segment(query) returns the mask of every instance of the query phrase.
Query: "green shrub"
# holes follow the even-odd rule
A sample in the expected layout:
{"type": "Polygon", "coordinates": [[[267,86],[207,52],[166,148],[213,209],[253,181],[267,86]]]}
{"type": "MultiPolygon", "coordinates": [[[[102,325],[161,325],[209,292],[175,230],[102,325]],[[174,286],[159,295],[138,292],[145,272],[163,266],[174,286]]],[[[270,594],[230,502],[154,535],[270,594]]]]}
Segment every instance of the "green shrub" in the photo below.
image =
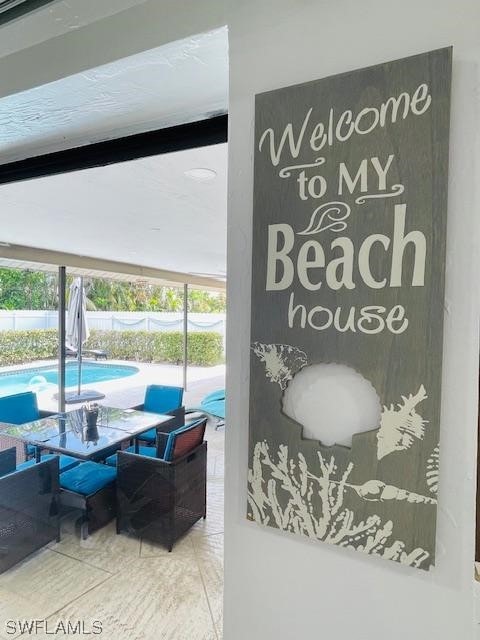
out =
{"type": "Polygon", "coordinates": [[[41,359],[48,359],[56,356],[58,352],[58,332],[54,329],[17,330],[0,331],[0,366],[24,363],[41,359]]]}
{"type": "MultiPolygon", "coordinates": [[[[172,363],[180,363],[183,359],[183,333],[178,332],[117,331],[115,330],[92,330],[85,348],[106,350],[109,359],[129,360],[141,362],[172,363]]],[[[0,366],[17,364],[56,357],[58,350],[58,333],[56,329],[37,329],[20,331],[0,331],[0,366]]],[[[214,332],[193,332],[188,334],[189,364],[204,366],[215,365],[222,361],[223,344],[221,335],[214,332]]]]}
{"type": "MultiPolygon", "coordinates": [[[[183,359],[183,332],[164,332],[101,330],[92,330],[86,347],[106,350],[109,358],[145,362],[157,362],[180,363],[183,359]]],[[[204,366],[209,366],[217,364],[222,360],[223,347],[221,334],[213,332],[190,332],[188,336],[188,358],[189,364],[204,366]]]]}

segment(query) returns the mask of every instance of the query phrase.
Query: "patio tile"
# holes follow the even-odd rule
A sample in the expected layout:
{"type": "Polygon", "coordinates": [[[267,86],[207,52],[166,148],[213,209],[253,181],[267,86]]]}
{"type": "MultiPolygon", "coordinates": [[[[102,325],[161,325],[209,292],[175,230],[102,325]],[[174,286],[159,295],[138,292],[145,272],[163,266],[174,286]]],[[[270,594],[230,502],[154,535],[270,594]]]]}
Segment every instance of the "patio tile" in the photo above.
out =
{"type": "Polygon", "coordinates": [[[224,494],[223,478],[214,478],[210,477],[207,486],[207,516],[205,520],[201,520],[196,523],[191,530],[191,535],[195,537],[199,535],[204,536],[223,533],[224,527],[224,494]]]}
{"type": "Polygon", "coordinates": [[[49,549],[44,549],[14,567],[0,576],[0,621],[10,618],[30,618],[35,617],[44,618],[53,613],[90,589],[100,584],[109,578],[110,574],[63,555],[55,553],[49,549]]]}
{"type": "Polygon", "coordinates": [[[216,534],[206,537],[198,537],[193,541],[196,557],[205,587],[212,615],[217,632],[220,638],[222,637],[223,629],[223,534],[216,534]]]}
{"type": "Polygon", "coordinates": [[[82,540],[72,531],[63,532],[61,543],[51,543],[50,548],[54,551],[76,559],[108,572],[114,574],[125,568],[125,563],[135,562],[140,556],[140,539],[126,534],[116,535],[115,522],[112,522],[90,536],[86,540],[82,540]]]}
{"type": "Polygon", "coordinates": [[[189,557],[172,557],[171,553],[169,558],[151,558],[140,560],[139,564],[122,571],[106,583],[90,591],[55,614],[52,619],[90,620],[93,616],[102,623],[103,629],[101,636],[103,640],[126,638],[133,640],[218,640],[210,613],[197,563],[189,557]]]}
{"type": "MultiPolygon", "coordinates": [[[[44,617],[45,613],[41,604],[37,602],[32,602],[28,599],[24,598],[20,595],[12,593],[0,587],[0,629],[6,633],[6,624],[8,620],[21,620],[27,618],[39,618],[44,617]]],[[[52,614],[52,608],[47,612],[52,614]]],[[[0,636],[3,640],[4,636],[0,636]]]]}
{"type": "Polygon", "coordinates": [[[169,552],[165,546],[146,540],[142,540],[140,554],[141,558],[158,557],[175,557],[179,556],[194,559],[194,551],[191,537],[188,533],[178,540],[174,545],[172,552],[169,552]]]}
{"type": "Polygon", "coordinates": [[[214,457],[221,453],[223,455],[224,447],[224,440],[225,436],[223,430],[224,429],[216,431],[212,428],[208,427],[205,434],[205,439],[208,443],[208,454],[214,457]]]}
{"type": "Polygon", "coordinates": [[[209,455],[208,466],[208,470],[207,468],[209,478],[224,478],[224,457],[223,452],[213,456],[209,455]]]}

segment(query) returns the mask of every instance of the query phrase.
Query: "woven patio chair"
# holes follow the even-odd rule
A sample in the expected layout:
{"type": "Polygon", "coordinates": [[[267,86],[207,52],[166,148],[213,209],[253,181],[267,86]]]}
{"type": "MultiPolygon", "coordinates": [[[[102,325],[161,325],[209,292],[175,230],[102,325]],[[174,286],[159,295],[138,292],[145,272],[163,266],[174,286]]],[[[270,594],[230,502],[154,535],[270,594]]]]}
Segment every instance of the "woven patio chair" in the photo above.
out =
{"type": "Polygon", "coordinates": [[[164,545],[171,551],[176,540],[200,519],[206,517],[207,443],[203,441],[207,420],[204,418],[165,435],[166,442],[162,459],[147,453],[153,447],[142,447],[139,455],[129,451],[117,451],[117,533],[124,531],[164,545]]]}
{"type": "MultiPolygon", "coordinates": [[[[158,385],[147,386],[143,403],[130,408],[138,410],[169,415],[171,415],[176,419],[169,422],[169,430],[183,425],[185,421],[185,409],[182,404],[184,389],[181,387],[158,385]]],[[[157,429],[153,428],[139,436],[138,440],[154,446],[157,439],[157,429]]]]}
{"type": "Polygon", "coordinates": [[[8,569],[48,543],[60,539],[59,502],[59,458],[55,456],[37,464],[30,465],[20,470],[16,469],[16,449],[0,451],[0,489],[0,573],[8,569]]]}

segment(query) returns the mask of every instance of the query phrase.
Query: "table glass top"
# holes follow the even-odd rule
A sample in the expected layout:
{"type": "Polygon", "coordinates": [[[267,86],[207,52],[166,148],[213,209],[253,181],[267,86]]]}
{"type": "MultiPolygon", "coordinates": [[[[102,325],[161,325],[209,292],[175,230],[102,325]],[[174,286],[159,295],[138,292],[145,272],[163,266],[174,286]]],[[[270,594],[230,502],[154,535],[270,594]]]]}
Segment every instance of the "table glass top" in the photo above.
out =
{"type": "Polygon", "coordinates": [[[2,428],[2,433],[14,437],[21,439],[28,442],[43,442],[51,437],[59,434],[65,432],[70,429],[69,423],[63,415],[56,415],[47,418],[43,418],[38,420],[18,425],[12,424],[2,428]]]}
{"type": "Polygon", "coordinates": [[[93,456],[103,449],[107,449],[127,439],[130,435],[123,431],[106,427],[96,427],[92,428],[84,427],[80,433],[72,431],[68,431],[62,434],[57,435],[42,443],[42,447],[50,449],[53,451],[61,451],[74,456],[85,457],[93,456]]]}
{"type": "Polygon", "coordinates": [[[172,419],[172,416],[139,411],[131,409],[122,409],[100,406],[98,411],[97,424],[93,427],[87,425],[86,415],[83,408],[60,414],[53,415],[39,420],[19,425],[9,425],[2,429],[2,433],[15,437],[30,443],[54,450],[68,451],[73,455],[89,456],[102,449],[107,448],[164,423],[172,419]]]}

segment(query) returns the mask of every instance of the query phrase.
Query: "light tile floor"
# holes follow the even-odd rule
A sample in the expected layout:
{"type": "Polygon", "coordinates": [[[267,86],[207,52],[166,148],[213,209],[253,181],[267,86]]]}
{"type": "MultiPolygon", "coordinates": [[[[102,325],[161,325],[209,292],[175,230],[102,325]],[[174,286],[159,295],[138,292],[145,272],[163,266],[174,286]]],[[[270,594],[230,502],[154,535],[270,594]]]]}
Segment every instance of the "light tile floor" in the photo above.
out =
{"type": "MultiPolygon", "coordinates": [[[[51,544],[0,576],[0,640],[20,636],[7,633],[6,623],[10,620],[47,619],[49,633],[39,631],[34,638],[46,640],[59,622],[82,622],[86,631],[91,631],[94,620],[102,623],[101,640],[222,640],[223,544],[223,523],[224,429],[215,430],[215,422],[210,421],[207,428],[208,454],[208,485],[207,518],[197,523],[175,546],[170,554],[165,548],[125,535],[116,535],[114,522],[82,542],[75,533],[73,522],[67,521],[62,524],[62,542],[51,544]]],[[[208,392],[224,385],[222,375],[191,384],[185,399],[186,406],[194,406],[208,392]]],[[[133,397],[133,403],[141,401],[133,397]]]]}

